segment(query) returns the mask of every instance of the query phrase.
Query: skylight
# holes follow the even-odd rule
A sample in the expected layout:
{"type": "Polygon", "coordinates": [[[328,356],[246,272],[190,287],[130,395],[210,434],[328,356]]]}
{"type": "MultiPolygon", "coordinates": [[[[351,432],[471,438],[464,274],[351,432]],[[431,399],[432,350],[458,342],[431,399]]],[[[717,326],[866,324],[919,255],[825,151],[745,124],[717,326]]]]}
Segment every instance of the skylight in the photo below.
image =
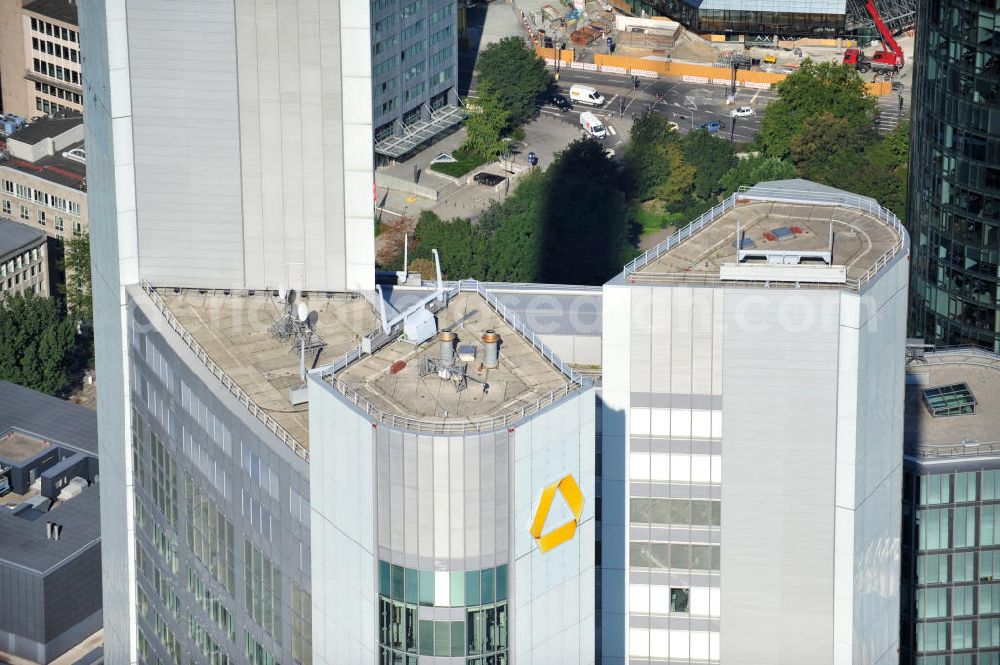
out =
{"type": "Polygon", "coordinates": [[[951,416],[955,415],[974,414],[977,401],[966,383],[959,383],[923,389],[922,394],[924,403],[934,417],[951,416]]]}

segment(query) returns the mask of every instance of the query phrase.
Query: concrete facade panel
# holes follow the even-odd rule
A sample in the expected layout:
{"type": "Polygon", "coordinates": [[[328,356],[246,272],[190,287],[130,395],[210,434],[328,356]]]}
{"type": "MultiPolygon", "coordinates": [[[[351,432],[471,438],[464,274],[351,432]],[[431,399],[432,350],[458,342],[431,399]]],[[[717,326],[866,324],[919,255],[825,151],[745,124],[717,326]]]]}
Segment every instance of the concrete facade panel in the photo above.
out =
{"type": "Polygon", "coordinates": [[[741,290],[725,291],[723,424],[722,517],[722,598],[724,615],[721,636],[721,661],[765,665],[832,662],[833,572],[830,562],[834,546],[833,504],[835,487],[839,293],[741,290]]]}

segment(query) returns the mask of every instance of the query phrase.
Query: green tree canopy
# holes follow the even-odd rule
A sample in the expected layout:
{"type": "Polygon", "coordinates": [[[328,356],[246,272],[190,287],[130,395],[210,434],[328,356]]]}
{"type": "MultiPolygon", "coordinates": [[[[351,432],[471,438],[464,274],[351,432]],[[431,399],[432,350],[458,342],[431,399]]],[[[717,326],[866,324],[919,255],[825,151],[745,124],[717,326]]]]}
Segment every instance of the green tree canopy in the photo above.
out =
{"type": "Polygon", "coordinates": [[[785,158],[789,153],[793,138],[808,125],[818,123],[820,114],[827,113],[831,116],[843,120],[861,136],[867,138],[874,132],[874,121],[877,105],[875,99],[868,94],[865,84],[854,68],[831,62],[817,63],[806,59],[800,68],[776,86],[778,98],[768,104],[762,116],[758,139],[767,156],[785,158]]]}
{"type": "Polygon", "coordinates": [[[711,135],[704,128],[689,133],[681,139],[680,144],[686,162],[695,169],[693,196],[700,201],[712,201],[721,190],[720,179],[736,162],[731,145],[727,140],[711,135]]]}
{"type": "Polygon", "coordinates": [[[93,311],[91,289],[90,240],[88,233],[65,240],[64,251],[63,268],[65,272],[65,284],[63,288],[63,293],[70,316],[77,321],[91,321],[93,317],[93,311]]]}
{"type": "Polygon", "coordinates": [[[875,138],[867,130],[861,131],[847,119],[834,116],[825,110],[819,114],[814,122],[807,123],[790,139],[788,157],[796,167],[799,175],[804,178],[821,182],[829,182],[837,177],[835,173],[831,173],[834,161],[838,162],[838,169],[843,159],[833,160],[834,156],[841,152],[856,156],[864,150],[866,144],[875,138]]]}
{"type": "Polygon", "coordinates": [[[742,186],[752,186],[762,182],[795,178],[796,172],[793,164],[776,158],[759,155],[745,159],[738,159],[736,164],[720,178],[720,184],[723,196],[728,196],[736,191],[742,186]]]}
{"type": "Polygon", "coordinates": [[[479,95],[489,90],[496,94],[503,106],[509,113],[508,123],[509,128],[514,128],[524,123],[535,114],[537,97],[552,85],[552,75],[546,70],[544,62],[527,45],[520,37],[506,37],[488,46],[480,55],[476,65],[479,95]]]}
{"type": "Polygon", "coordinates": [[[635,238],[631,209],[620,189],[617,165],[604,154],[602,145],[589,139],[574,142],[558,155],[546,171],[537,170],[522,177],[518,185],[505,200],[488,208],[476,223],[462,218],[446,221],[429,212],[422,213],[415,230],[414,259],[429,259],[432,247],[440,251],[443,271],[452,280],[471,277],[487,281],[545,281],[557,283],[601,284],[617,272],[630,257],[635,238]]]}
{"type": "Polygon", "coordinates": [[[574,284],[601,284],[619,271],[631,255],[635,234],[632,211],[623,192],[617,187],[616,166],[604,153],[604,147],[592,138],[573,142],[557,156],[547,171],[548,185],[542,228],[542,260],[539,281],[574,284]]]}
{"type": "Polygon", "coordinates": [[[488,160],[493,160],[504,150],[504,143],[501,138],[508,124],[509,113],[503,106],[497,94],[487,89],[481,93],[474,103],[469,104],[469,115],[465,123],[467,138],[463,150],[488,160]]]}
{"type": "Polygon", "coordinates": [[[653,198],[657,187],[669,177],[670,170],[669,153],[665,148],[669,145],[676,144],[679,140],[678,134],[672,129],[666,116],[654,113],[647,113],[635,121],[630,132],[630,140],[623,155],[624,173],[624,190],[631,198],[643,201],[653,198]]]}
{"type": "Polygon", "coordinates": [[[56,301],[29,293],[25,295],[11,294],[0,300],[0,378],[49,394],[59,394],[69,386],[68,374],[75,361],[75,326],[73,321],[62,316],[60,304],[56,301]]]}

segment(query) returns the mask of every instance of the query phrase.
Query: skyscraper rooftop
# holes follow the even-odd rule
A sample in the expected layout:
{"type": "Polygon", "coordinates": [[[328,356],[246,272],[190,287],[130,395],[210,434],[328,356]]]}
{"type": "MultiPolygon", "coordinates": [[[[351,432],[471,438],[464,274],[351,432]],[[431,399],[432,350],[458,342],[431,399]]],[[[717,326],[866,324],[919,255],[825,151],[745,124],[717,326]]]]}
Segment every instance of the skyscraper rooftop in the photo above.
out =
{"type": "Polygon", "coordinates": [[[795,286],[801,284],[825,284],[858,290],[895,257],[902,255],[904,239],[898,219],[873,200],[800,179],[768,182],[737,193],[625,267],[624,277],[631,281],[694,284],[727,282],[737,285],[795,286]],[[742,245],[737,249],[737,233],[742,245]]]}

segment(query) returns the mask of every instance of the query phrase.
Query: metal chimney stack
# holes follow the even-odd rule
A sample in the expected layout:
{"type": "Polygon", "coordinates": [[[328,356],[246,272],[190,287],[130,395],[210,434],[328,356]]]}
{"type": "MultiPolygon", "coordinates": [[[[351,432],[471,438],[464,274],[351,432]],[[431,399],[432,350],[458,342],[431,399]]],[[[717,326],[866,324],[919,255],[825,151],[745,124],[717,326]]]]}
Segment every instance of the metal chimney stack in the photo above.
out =
{"type": "Polygon", "coordinates": [[[439,357],[442,364],[446,366],[450,366],[454,364],[454,346],[456,335],[448,329],[443,329],[438,333],[439,349],[439,357]]]}
{"type": "Polygon", "coordinates": [[[485,368],[497,368],[499,363],[499,347],[500,337],[494,330],[489,329],[482,335],[482,339],[484,346],[484,360],[483,364],[485,368]]]}
{"type": "Polygon", "coordinates": [[[54,526],[53,522],[47,520],[46,525],[47,539],[52,539],[53,537],[53,526],[54,526]]]}

